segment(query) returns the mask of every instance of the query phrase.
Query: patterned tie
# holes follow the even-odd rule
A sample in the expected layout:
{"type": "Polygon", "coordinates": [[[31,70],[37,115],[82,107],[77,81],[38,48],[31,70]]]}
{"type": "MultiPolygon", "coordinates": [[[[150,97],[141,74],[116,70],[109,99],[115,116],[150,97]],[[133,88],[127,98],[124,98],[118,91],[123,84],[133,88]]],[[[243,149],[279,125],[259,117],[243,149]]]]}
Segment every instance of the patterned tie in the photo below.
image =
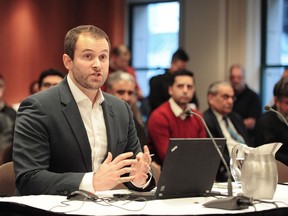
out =
{"type": "Polygon", "coordinates": [[[228,120],[226,116],[224,116],[223,119],[225,121],[226,127],[232,138],[236,141],[240,143],[245,143],[245,142],[242,136],[236,133],[235,132],[229,125],[229,124],[228,120]]]}

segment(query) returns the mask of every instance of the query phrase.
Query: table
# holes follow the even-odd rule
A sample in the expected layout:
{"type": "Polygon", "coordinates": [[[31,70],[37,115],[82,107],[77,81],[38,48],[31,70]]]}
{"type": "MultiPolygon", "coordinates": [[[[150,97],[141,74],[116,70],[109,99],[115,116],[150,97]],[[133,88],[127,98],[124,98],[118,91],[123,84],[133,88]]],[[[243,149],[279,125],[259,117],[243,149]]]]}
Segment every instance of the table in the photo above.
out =
{"type": "MultiPolygon", "coordinates": [[[[256,205],[256,212],[252,205],[248,209],[231,211],[211,208],[205,208],[202,204],[208,201],[215,199],[214,197],[202,197],[184,198],[161,200],[156,200],[144,202],[134,201],[118,201],[110,203],[101,202],[97,203],[86,201],[67,201],[65,196],[57,196],[47,195],[12,197],[0,198],[0,215],[23,216],[21,215],[53,216],[66,214],[71,215],[217,215],[221,214],[230,215],[272,215],[288,215],[288,185],[282,185],[278,184],[273,200],[266,200],[270,202],[273,201],[278,204],[278,209],[273,203],[262,203],[256,205]],[[67,205],[61,204],[62,201],[67,205]]],[[[98,192],[97,195],[102,198],[108,197],[112,197],[113,193],[127,193],[127,190],[113,190],[109,191],[98,192]]],[[[213,189],[224,193],[226,190],[223,185],[216,185],[213,189]]],[[[241,192],[241,189],[234,190],[234,194],[241,192]]]]}

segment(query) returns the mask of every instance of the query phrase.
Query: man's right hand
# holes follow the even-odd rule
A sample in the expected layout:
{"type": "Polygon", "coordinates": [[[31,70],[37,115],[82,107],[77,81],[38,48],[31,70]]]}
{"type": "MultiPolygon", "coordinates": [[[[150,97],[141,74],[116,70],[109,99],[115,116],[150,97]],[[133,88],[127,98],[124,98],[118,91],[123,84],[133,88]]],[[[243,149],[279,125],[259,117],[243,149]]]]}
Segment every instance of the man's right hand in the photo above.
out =
{"type": "Polygon", "coordinates": [[[109,190],[113,188],[117,185],[121,183],[129,182],[134,180],[135,176],[129,176],[129,175],[133,170],[134,169],[130,166],[138,161],[135,159],[131,159],[134,153],[130,152],[124,153],[118,156],[113,160],[113,156],[109,151],[107,157],[103,163],[99,168],[97,172],[94,173],[93,180],[93,186],[95,191],[98,191],[109,190]],[[125,174],[129,174],[128,175],[124,177],[120,177],[125,174]]]}

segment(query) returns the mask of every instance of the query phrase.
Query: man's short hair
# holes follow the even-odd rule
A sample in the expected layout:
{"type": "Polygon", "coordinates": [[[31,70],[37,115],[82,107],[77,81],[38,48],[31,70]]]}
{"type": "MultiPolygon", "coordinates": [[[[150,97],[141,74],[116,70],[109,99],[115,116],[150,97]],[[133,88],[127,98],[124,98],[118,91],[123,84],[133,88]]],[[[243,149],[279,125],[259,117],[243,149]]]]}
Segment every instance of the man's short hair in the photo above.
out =
{"type": "Polygon", "coordinates": [[[216,81],[212,83],[211,83],[208,88],[207,95],[216,95],[218,92],[218,87],[221,86],[230,86],[232,88],[231,84],[229,82],[225,81],[216,81]]]}
{"type": "Polygon", "coordinates": [[[119,71],[118,71],[111,73],[108,77],[106,82],[107,88],[110,88],[111,89],[114,83],[121,80],[128,81],[129,81],[135,84],[135,80],[133,76],[127,72],[119,71]]]}
{"type": "Polygon", "coordinates": [[[169,84],[169,86],[172,86],[174,84],[175,80],[176,77],[179,76],[190,76],[194,81],[194,76],[193,72],[185,69],[183,70],[177,71],[172,74],[169,84]]]}
{"type": "Polygon", "coordinates": [[[172,56],[172,57],[171,61],[174,62],[178,60],[185,61],[183,62],[187,62],[189,61],[189,57],[187,53],[186,53],[184,49],[180,48],[177,50],[176,50],[172,56]]]}
{"type": "Polygon", "coordinates": [[[121,44],[117,46],[112,48],[111,51],[111,55],[117,56],[118,57],[124,54],[126,55],[129,54],[129,55],[131,54],[129,49],[126,45],[122,44],[121,44]]]}
{"type": "Polygon", "coordinates": [[[74,58],[75,46],[80,34],[87,34],[92,36],[96,38],[96,39],[100,38],[99,39],[105,38],[108,43],[110,50],[111,46],[110,41],[106,33],[101,29],[92,25],[80,25],[68,31],[65,37],[64,42],[64,53],[68,55],[73,61],[74,58]]]}
{"type": "Polygon", "coordinates": [[[51,68],[52,69],[45,70],[42,72],[41,73],[38,80],[38,87],[40,88],[42,86],[43,82],[44,79],[49,76],[58,76],[62,78],[62,79],[64,78],[64,74],[59,71],[56,70],[51,68]]]}
{"type": "Polygon", "coordinates": [[[275,85],[273,91],[274,96],[278,98],[279,99],[283,98],[284,97],[288,97],[288,77],[282,77],[275,85]]]}

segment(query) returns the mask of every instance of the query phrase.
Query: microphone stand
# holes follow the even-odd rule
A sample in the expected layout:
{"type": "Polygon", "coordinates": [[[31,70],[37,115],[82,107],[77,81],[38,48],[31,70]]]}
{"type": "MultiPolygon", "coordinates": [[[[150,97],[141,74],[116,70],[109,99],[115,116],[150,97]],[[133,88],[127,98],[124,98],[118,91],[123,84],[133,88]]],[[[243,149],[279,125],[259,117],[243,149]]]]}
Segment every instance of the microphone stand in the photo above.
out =
{"type": "Polygon", "coordinates": [[[282,118],[282,119],[288,128],[288,123],[285,117],[278,111],[269,106],[265,105],[267,106],[264,106],[264,109],[267,111],[271,111],[275,113],[282,118]]]}
{"type": "Polygon", "coordinates": [[[227,164],[225,159],[224,159],[223,155],[220,150],[218,146],[215,141],[215,140],[210,131],[205,121],[202,116],[194,112],[190,109],[189,109],[184,112],[188,115],[189,115],[193,114],[200,118],[204,125],[211,139],[214,146],[224,165],[226,170],[227,170],[227,182],[228,196],[233,196],[232,185],[232,176],[229,168],[227,164]]]}

